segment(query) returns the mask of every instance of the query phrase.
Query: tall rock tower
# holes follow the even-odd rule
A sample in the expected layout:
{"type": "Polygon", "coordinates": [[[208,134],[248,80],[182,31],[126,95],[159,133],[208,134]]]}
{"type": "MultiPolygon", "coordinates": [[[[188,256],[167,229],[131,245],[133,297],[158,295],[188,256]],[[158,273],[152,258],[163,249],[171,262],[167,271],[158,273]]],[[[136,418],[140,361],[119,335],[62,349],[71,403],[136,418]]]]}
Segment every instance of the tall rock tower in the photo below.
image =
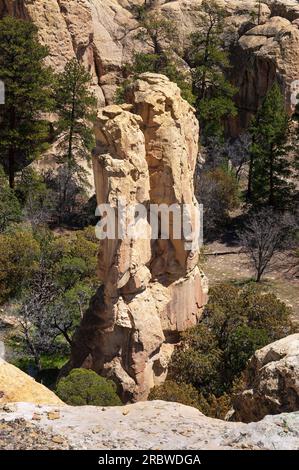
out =
{"type": "MultiPolygon", "coordinates": [[[[118,383],[124,399],[131,400],[145,399],[151,387],[164,381],[166,376],[168,363],[179,333],[197,322],[207,298],[207,280],[198,267],[198,249],[188,248],[188,240],[182,235],[179,239],[174,236],[173,221],[170,217],[169,239],[146,237],[107,238],[100,241],[98,268],[101,285],[82,321],[74,339],[70,367],[89,367],[101,374],[112,378],[118,383]]],[[[175,206],[182,209],[186,205],[196,212],[197,202],[194,195],[193,178],[198,151],[198,125],[193,109],[181,96],[179,88],[164,76],[145,73],[134,83],[128,93],[128,104],[107,106],[99,111],[96,126],[96,147],[94,155],[94,173],[98,204],[106,204],[115,209],[116,217],[120,217],[118,209],[119,198],[130,204],[141,204],[148,209],[154,205],[175,206]]],[[[151,230],[147,214],[141,222],[151,230]]]]}

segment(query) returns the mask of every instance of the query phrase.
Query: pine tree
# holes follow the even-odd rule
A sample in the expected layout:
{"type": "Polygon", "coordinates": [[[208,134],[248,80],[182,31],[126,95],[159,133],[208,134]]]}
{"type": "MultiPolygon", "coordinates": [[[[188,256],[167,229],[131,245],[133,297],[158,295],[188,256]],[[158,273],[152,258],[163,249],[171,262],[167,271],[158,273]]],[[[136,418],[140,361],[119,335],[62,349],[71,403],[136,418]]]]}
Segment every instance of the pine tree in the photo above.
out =
{"type": "Polygon", "coordinates": [[[96,98],[89,90],[91,78],[90,74],[86,71],[85,67],[79,63],[77,59],[72,59],[67,63],[63,72],[56,77],[56,109],[58,114],[57,133],[60,137],[61,157],[62,166],[59,175],[60,176],[59,189],[60,199],[59,204],[62,211],[66,210],[67,193],[71,188],[72,192],[74,187],[82,188],[87,186],[86,172],[82,165],[82,161],[91,159],[91,151],[94,145],[94,133],[92,124],[95,119],[96,98]]]}
{"type": "Polygon", "coordinates": [[[37,157],[44,148],[48,132],[48,123],[40,116],[50,108],[51,104],[50,92],[51,76],[50,70],[42,63],[48,53],[46,47],[39,44],[37,36],[37,27],[30,22],[17,19],[8,16],[0,21],[0,79],[5,83],[5,104],[0,106],[0,161],[8,175],[10,187],[14,189],[15,181],[15,173],[30,161],[37,157]]]}
{"type": "Polygon", "coordinates": [[[155,11],[151,11],[150,9],[146,9],[142,15],[139,23],[141,28],[136,37],[153,49],[153,54],[159,55],[163,53],[163,44],[168,42],[172,42],[175,38],[175,32],[173,22],[165,18],[160,14],[155,11]]]}
{"type": "Polygon", "coordinates": [[[0,234],[12,223],[21,221],[21,208],[18,199],[15,194],[14,190],[9,187],[7,179],[1,166],[0,167],[0,234]]]}
{"type": "Polygon", "coordinates": [[[289,119],[285,109],[284,98],[277,83],[275,83],[266,96],[256,116],[251,125],[250,130],[252,142],[250,157],[247,199],[256,204],[268,204],[274,207],[282,207],[290,202],[294,185],[288,180],[292,173],[291,163],[287,158],[288,147],[287,143],[289,123],[289,119]]]}
{"type": "Polygon", "coordinates": [[[191,35],[191,47],[189,53],[189,61],[192,68],[193,78],[194,93],[197,99],[197,106],[199,118],[201,125],[203,139],[212,136],[222,136],[224,128],[223,122],[225,117],[236,115],[236,109],[233,101],[233,97],[237,90],[233,86],[225,77],[225,72],[230,67],[228,54],[223,48],[223,43],[222,39],[224,28],[224,21],[227,13],[213,0],[203,2],[199,12],[198,30],[191,35]]]}
{"type": "Polygon", "coordinates": [[[177,38],[175,32],[175,26],[173,22],[165,17],[160,13],[152,9],[154,2],[147,2],[143,5],[133,6],[131,10],[139,24],[136,38],[147,45],[152,51],[151,53],[136,53],[132,64],[127,64],[124,68],[124,74],[128,79],[118,90],[116,99],[119,103],[124,101],[127,86],[141,74],[147,72],[157,73],[165,75],[181,89],[182,97],[187,100],[190,104],[194,104],[195,98],[192,92],[192,88],[191,81],[182,70],[178,63],[180,59],[174,52],[177,44],[177,38]]]}
{"type": "Polygon", "coordinates": [[[92,124],[95,118],[96,98],[89,90],[91,78],[90,74],[86,71],[85,67],[79,63],[77,59],[72,59],[67,63],[63,72],[57,76],[56,103],[56,107],[59,118],[57,126],[58,133],[63,134],[63,142],[65,144],[65,160],[70,167],[75,163],[77,159],[89,159],[92,148],[94,144],[94,134],[92,124]]]}

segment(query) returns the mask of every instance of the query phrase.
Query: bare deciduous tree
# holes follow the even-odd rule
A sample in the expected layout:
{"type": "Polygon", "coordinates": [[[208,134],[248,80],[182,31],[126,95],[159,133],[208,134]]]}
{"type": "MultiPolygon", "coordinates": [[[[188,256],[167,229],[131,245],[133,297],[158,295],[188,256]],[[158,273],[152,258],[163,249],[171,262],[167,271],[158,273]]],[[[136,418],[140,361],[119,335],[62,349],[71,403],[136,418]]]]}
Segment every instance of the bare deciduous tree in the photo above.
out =
{"type": "Polygon", "coordinates": [[[263,275],[269,270],[275,254],[286,247],[287,241],[291,239],[292,224],[290,218],[286,215],[276,212],[269,208],[265,208],[251,215],[245,224],[243,229],[239,234],[240,242],[254,269],[256,274],[256,282],[260,282],[263,275]]]}
{"type": "Polygon", "coordinates": [[[79,323],[88,304],[93,291],[91,287],[82,283],[78,283],[71,289],[65,290],[55,282],[53,273],[43,258],[41,259],[39,268],[35,274],[23,299],[19,312],[19,319],[26,348],[33,357],[37,369],[41,371],[41,356],[44,354],[51,354],[65,348],[61,340],[62,336],[70,347],[72,344],[72,336],[75,329],[79,323]]]}
{"type": "Polygon", "coordinates": [[[29,351],[32,355],[37,369],[41,370],[41,364],[40,360],[43,353],[48,353],[52,352],[54,342],[59,333],[51,324],[48,320],[47,309],[48,305],[54,300],[57,293],[54,285],[49,279],[45,268],[42,266],[33,279],[31,287],[24,299],[19,312],[19,317],[21,329],[23,334],[25,343],[29,351]]]}

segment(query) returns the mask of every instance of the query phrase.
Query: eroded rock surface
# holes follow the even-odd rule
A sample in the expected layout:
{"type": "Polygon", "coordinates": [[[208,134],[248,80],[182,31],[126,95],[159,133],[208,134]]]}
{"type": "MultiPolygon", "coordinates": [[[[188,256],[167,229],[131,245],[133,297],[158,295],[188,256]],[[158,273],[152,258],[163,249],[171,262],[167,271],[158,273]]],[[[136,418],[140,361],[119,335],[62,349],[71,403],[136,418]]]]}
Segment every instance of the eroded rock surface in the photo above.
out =
{"type": "Polygon", "coordinates": [[[299,410],[299,334],[294,334],[270,344],[261,349],[256,352],[249,362],[246,371],[246,390],[235,399],[234,406],[235,412],[234,419],[247,422],[260,420],[266,415],[299,410]]]}
{"type": "MultiPolygon", "coordinates": [[[[195,249],[181,231],[178,240],[170,223],[169,239],[154,239],[149,214],[145,211],[145,217],[138,221],[145,229],[146,237],[136,238],[128,236],[102,240],[100,244],[99,274],[102,284],[77,333],[71,363],[72,367],[90,367],[98,372],[113,377],[121,387],[124,397],[135,400],[145,398],[150,388],[165,379],[168,361],[178,332],[196,324],[207,298],[207,280],[198,267],[198,245],[195,249]]],[[[181,98],[179,88],[164,76],[146,73],[131,88],[128,95],[129,104],[121,106],[111,105],[99,111],[96,127],[96,149],[94,159],[94,170],[98,204],[107,204],[116,209],[120,197],[130,204],[142,204],[147,210],[150,204],[176,206],[180,210],[185,206],[191,209],[190,222],[192,230],[196,230],[197,203],[194,195],[193,178],[198,150],[198,124],[192,107],[181,98]]],[[[163,229],[159,221],[159,232],[163,229]]]]}
{"type": "Polygon", "coordinates": [[[16,404],[13,412],[8,413],[0,409],[0,448],[19,449],[47,449],[58,448],[106,450],[115,449],[124,450],[128,449],[145,450],[188,450],[299,450],[298,430],[299,424],[299,413],[288,413],[275,416],[268,416],[260,422],[247,424],[226,422],[206,417],[196,409],[175,403],[156,401],[154,402],[141,402],[128,406],[107,408],[88,406],[73,407],[67,406],[62,407],[36,406],[24,403],[16,404]],[[55,420],[49,420],[49,411],[60,410],[60,417],[55,420]],[[22,442],[15,436],[15,432],[22,433],[22,442]],[[31,440],[33,431],[35,435],[35,441],[31,440]]]}

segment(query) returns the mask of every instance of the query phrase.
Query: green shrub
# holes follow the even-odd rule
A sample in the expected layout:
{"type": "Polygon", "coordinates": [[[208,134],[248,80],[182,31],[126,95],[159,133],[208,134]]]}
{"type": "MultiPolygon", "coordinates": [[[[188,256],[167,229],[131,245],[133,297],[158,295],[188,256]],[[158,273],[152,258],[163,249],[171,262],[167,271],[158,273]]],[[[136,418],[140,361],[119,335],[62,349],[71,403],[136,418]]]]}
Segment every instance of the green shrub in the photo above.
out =
{"type": "Polygon", "coordinates": [[[38,266],[38,261],[40,254],[40,248],[38,242],[35,240],[31,231],[24,229],[18,229],[0,235],[0,303],[9,299],[9,297],[20,294],[20,291],[26,280],[30,279],[32,275],[36,270],[38,266]]]}
{"type": "Polygon", "coordinates": [[[122,404],[121,401],[116,392],[116,387],[113,382],[100,376],[93,371],[84,369],[74,369],[68,376],[60,380],[57,387],[57,395],[66,403],[73,406],[89,405],[100,406],[117,406],[122,404]]]}
{"type": "Polygon", "coordinates": [[[22,170],[20,179],[17,182],[16,193],[23,209],[23,213],[25,220],[29,221],[36,226],[41,225],[51,220],[52,211],[53,213],[55,196],[47,187],[43,177],[33,169],[30,166],[22,170]]]}
{"type": "Polygon", "coordinates": [[[242,325],[246,325],[252,328],[266,331],[268,336],[268,344],[292,333],[291,315],[292,310],[276,297],[273,293],[263,292],[261,288],[254,283],[252,283],[241,288],[230,284],[220,284],[214,287],[210,291],[210,297],[204,315],[204,322],[216,335],[221,349],[226,349],[228,338],[237,327],[242,325]]]}
{"type": "Polygon", "coordinates": [[[215,418],[224,419],[231,406],[231,401],[229,396],[225,394],[218,398],[213,395],[209,395],[206,397],[190,384],[182,383],[177,383],[171,380],[167,380],[165,383],[152,389],[149,395],[149,400],[160,400],[179,403],[196,408],[204,414],[215,418]]]}
{"type": "Polygon", "coordinates": [[[150,393],[148,399],[151,400],[160,400],[179,403],[196,408],[205,414],[207,414],[209,409],[208,404],[204,397],[201,396],[198,391],[193,385],[184,383],[177,383],[171,380],[168,380],[161,385],[153,388],[150,393]]]}
{"type": "Polygon", "coordinates": [[[201,324],[182,333],[182,340],[181,347],[177,348],[172,357],[170,372],[171,377],[177,381],[189,383],[196,387],[201,388],[208,392],[213,392],[221,387],[221,383],[219,374],[219,370],[223,361],[223,354],[221,350],[218,346],[217,339],[214,334],[205,324],[201,324]]]}
{"type": "Polygon", "coordinates": [[[244,369],[249,358],[253,355],[255,351],[270,343],[269,337],[265,329],[252,328],[246,325],[239,326],[229,335],[226,347],[226,360],[228,365],[228,369],[232,374],[232,378],[241,373],[244,369]]]}
{"type": "Polygon", "coordinates": [[[207,237],[223,228],[228,223],[230,211],[236,209],[240,204],[240,192],[238,182],[236,176],[226,166],[220,166],[215,168],[203,171],[200,176],[200,183],[198,186],[198,196],[204,208],[205,232],[205,236],[207,237]]]}
{"type": "Polygon", "coordinates": [[[65,256],[61,260],[57,265],[58,275],[58,283],[66,289],[70,289],[73,285],[87,277],[88,267],[83,259],[78,257],[65,256]]]}
{"type": "Polygon", "coordinates": [[[203,317],[200,323],[182,334],[180,347],[174,352],[170,365],[169,376],[173,380],[193,385],[206,397],[214,394],[217,399],[225,393],[230,393],[233,384],[243,371],[248,360],[254,353],[258,349],[293,332],[290,319],[291,309],[272,294],[262,292],[260,288],[253,285],[246,286],[242,288],[227,284],[222,284],[211,288],[209,301],[205,309],[203,317]]]}
{"type": "Polygon", "coordinates": [[[126,94],[132,83],[137,79],[140,74],[147,72],[162,74],[166,76],[180,88],[182,97],[192,105],[195,105],[195,97],[193,94],[191,80],[187,77],[185,73],[181,71],[175,60],[164,53],[160,54],[136,53],[134,57],[134,62],[125,66],[124,72],[129,78],[125,80],[116,92],[116,102],[119,104],[126,102],[126,94]]]}

